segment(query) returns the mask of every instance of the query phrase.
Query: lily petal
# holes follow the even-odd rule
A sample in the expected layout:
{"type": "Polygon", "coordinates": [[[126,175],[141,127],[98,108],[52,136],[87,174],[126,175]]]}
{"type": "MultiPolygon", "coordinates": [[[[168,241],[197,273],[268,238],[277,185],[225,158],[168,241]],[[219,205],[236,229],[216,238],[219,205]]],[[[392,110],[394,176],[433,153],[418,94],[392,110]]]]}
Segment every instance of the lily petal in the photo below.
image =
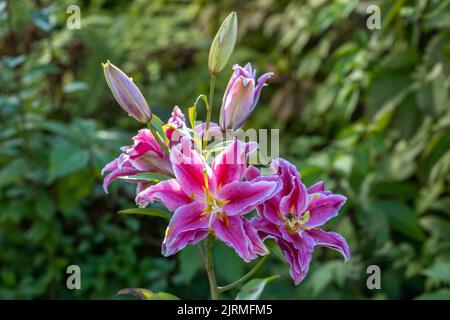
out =
{"type": "Polygon", "coordinates": [[[258,232],[258,233],[263,240],[265,240],[268,238],[274,238],[272,239],[282,238],[282,236],[279,230],[279,226],[275,224],[272,223],[266,219],[262,218],[254,218],[249,221],[252,225],[258,232]]]}
{"type": "Polygon", "coordinates": [[[160,147],[158,143],[149,129],[142,129],[138,131],[137,135],[132,138],[134,143],[132,147],[127,148],[126,153],[129,155],[131,159],[135,159],[142,156],[149,151],[153,151],[152,156],[164,157],[164,152],[160,147]]]}
{"type": "Polygon", "coordinates": [[[239,76],[233,83],[228,95],[225,97],[220,116],[220,122],[222,129],[228,128],[229,129],[237,129],[243,124],[251,112],[254,97],[255,81],[253,78],[244,78],[243,76],[239,76]]]}
{"type": "Polygon", "coordinates": [[[275,74],[271,72],[261,75],[258,79],[257,84],[255,88],[254,97],[252,108],[252,111],[256,106],[257,104],[263,87],[266,86],[267,86],[266,81],[275,74]]]}
{"type": "Polygon", "coordinates": [[[295,166],[283,159],[279,158],[272,161],[271,166],[275,174],[279,175],[283,183],[283,188],[280,193],[281,195],[281,199],[279,207],[281,214],[286,215],[292,213],[299,217],[303,214],[306,209],[309,199],[307,191],[295,166]]]}
{"type": "Polygon", "coordinates": [[[323,192],[324,190],[324,182],[322,181],[320,181],[316,183],[308,188],[308,194],[318,193],[319,192],[323,192]]]}
{"type": "Polygon", "coordinates": [[[305,225],[308,227],[317,227],[322,225],[332,218],[338,215],[340,209],[344,204],[347,198],[338,194],[327,194],[323,192],[318,194],[318,197],[312,197],[308,206],[308,209],[310,213],[310,217],[305,225]]]}
{"type": "Polygon", "coordinates": [[[254,226],[246,219],[243,219],[243,221],[244,229],[250,241],[251,246],[251,250],[255,252],[260,255],[265,255],[269,252],[265,245],[264,245],[263,241],[258,235],[258,233],[254,226]]]}
{"type": "Polygon", "coordinates": [[[184,205],[188,204],[193,201],[182,191],[181,187],[178,182],[174,179],[170,179],[149,187],[141,192],[136,196],[136,202],[141,206],[147,206],[151,202],[156,201],[160,201],[166,206],[168,210],[173,211],[184,205]]]}
{"type": "Polygon", "coordinates": [[[174,106],[171,116],[168,121],[168,123],[173,125],[178,128],[182,128],[185,127],[185,116],[178,106],[174,106]]]}
{"type": "Polygon", "coordinates": [[[303,280],[307,273],[309,269],[309,264],[311,260],[312,252],[310,251],[304,251],[303,254],[296,249],[292,247],[292,245],[285,241],[278,240],[277,243],[284,254],[286,262],[290,265],[290,274],[293,279],[295,284],[297,285],[303,280]],[[305,260],[301,263],[307,265],[302,270],[300,262],[300,257],[305,260]]]}
{"type": "Polygon", "coordinates": [[[180,144],[176,145],[172,148],[170,158],[175,176],[183,191],[190,197],[196,195],[204,197],[206,187],[206,178],[208,181],[208,187],[213,190],[215,190],[215,180],[210,168],[206,163],[205,160],[198,151],[191,148],[191,143],[190,139],[183,137],[180,144]]]}
{"type": "Polygon", "coordinates": [[[256,166],[250,165],[246,170],[244,174],[245,178],[249,181],[251,181],[257,178],[261,175],[260,172],[260,170],[255,167],[256,166]]]}
{"type": "Polygon", "coordinates": [[[304,232],[311,236],[314,240],[317,246],[323,246],[337,251],[341,253],[344,257],[347,262],[350,257],[350,252],[349,247],[344,237],[339,234],[333,232],[329,232],[319,229],[312,229],[304,232]]]}
{"type": "Polygon", "coordinates": [[[246,169],[246,162],[247,154],[255,149],[255,144],[250,144],[244,143],[236,139],[234,139],[232,143],[229,145],[221,152],[215,157],[211,167],[216,177],[218,187],[223,186],[229,183],[234,181],[238,181],[242,180],[244,173],[246,169]]]}
{"type": "Polygon", "coordinates": [[[162,255],[167,256],[174,254],[185,247],[186,245],[195,244],[204,239],[208,234],[208,228],[210,221],[209,216],[204,214],[205,204],[200,201],[194,201],[191,203],[180,207],[175,211],[167,228],[165,237],[162,248],[162,255]]]}
{"type": "Polygon", "coordinates": [[[236,181],[223,186],[218,195],[219,199],[227,202],[222,206],[222,210],[225,211],[228,216],[243,215],[251,211],[257,206],[272,197],[281,187],[276,181],[259,181],[255,182],[243,181],[245,182],[236,181]]]}
{"type": "MultiPolygon", "coordinates": [[[[246,262],[249,262],[257,257],[257,253],[258,254],[265,254],[266,250],[262,253],[261,248],[255,250],[253,243],[249,236],[247,235],[247,231],[245,226],[245,219],[239,216],[229,216],[225,218],[218,218],[212,226],[212,228],[217,238],[221,240],[228,246],[234,249],[239,256],[246,262]]],[[[260,244],[256,245],[260,246],[260,244]]]]}
{"type": "MultiPolygon", "coordinates": [[[[123,167],[121,168],[117,168],[107,175],[105,177],[103,181],[103,188],[106,194],[107,192],[108,194],[108,188],[112,181],[113,181],[120,177],[125,176],[129,176],[134,175],[140,172],[140,171],[132,167],[123,167]]],[[[105,167],[102,171],[107,171],[114,166],[111,163],[106,166],[105,167]]],[[[115,161],[114,159],[112,163],[115,161]]]]}

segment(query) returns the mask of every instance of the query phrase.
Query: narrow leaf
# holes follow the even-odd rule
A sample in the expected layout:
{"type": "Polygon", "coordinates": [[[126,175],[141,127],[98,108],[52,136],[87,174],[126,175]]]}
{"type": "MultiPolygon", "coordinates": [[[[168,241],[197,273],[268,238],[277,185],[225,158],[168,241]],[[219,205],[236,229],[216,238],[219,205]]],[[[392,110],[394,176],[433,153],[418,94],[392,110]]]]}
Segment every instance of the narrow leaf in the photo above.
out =
{"type": "Polygon", "coordinates": [[[272,276],[267,278],[259,279],[253,279],[246,283],[236,297],[236,300],[258,300],[266,285],[272,281],[273,280],[279,277],[278,275],[274,275],[272,276]]]}
{"type": "Polygon", "coordinates": [[[119,211],[118,214],[134,214],[152,216],[163,218],[169,220],[170,220],[171,216],[169,213],[161,209],[153,208],[129,208],[131,209],[127,209],[119,211]]]}
{"type": "Polygon", "coordinates": [[[161,137],[163,139],[167,142],[167,138],[163,129],[164,123],[159,117],[154,114],[152,114],[152,118],[151,122],[153,126],[154,126],[161,137]]]}
{"type": "Polygon", "coordinates": [[[168,176],[163,174],[157,173],[140,173],[130,176],[126,176],[118,177],[125,180],[137,181],[141,181],[156,182],[167,180],[172,178],[168,176]]]}
{"type": "Polygon", "coordinates": [[[195,130],[195,125],[197,113],[196,110],[196,104],[193,105],[193,106],[188,109],[189,118],[190,124],[192,129],[195,130]]]}
{"type": "Polygon", "coordinates": [[[119,291],[118,291],[116,295],[131,295],[140,300],[179,300],[179,298],[169,293],[163,292],[159,292],[155,293],[150,290],[146,289],[138,288],[126,288],[119,291]]]}

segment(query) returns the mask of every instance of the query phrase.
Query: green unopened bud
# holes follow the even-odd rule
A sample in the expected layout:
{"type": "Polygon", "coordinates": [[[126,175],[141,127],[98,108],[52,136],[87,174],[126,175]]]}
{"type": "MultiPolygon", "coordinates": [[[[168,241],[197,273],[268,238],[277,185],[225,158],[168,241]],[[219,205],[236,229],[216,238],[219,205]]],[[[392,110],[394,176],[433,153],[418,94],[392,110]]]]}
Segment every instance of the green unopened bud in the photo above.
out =
{"type": "Polygon", "coordinates": [[[236,12],[231,12],[224,21],[218,31],[210,47],[208,65],[209,71],[211,75],[217,75],[226,65],[234,49],[237,37],[238,23],[237,16],[236,12]]]}
{"type": "Polygon", "coordinates": [[[144,97],[138,88],[128,76],[116,66],[107,61],[108,63],[102,64],[108,85],[118,103],[127,113],[138,121],[144,124],[150,122],[152,115],[151,111],[144,97]]]}

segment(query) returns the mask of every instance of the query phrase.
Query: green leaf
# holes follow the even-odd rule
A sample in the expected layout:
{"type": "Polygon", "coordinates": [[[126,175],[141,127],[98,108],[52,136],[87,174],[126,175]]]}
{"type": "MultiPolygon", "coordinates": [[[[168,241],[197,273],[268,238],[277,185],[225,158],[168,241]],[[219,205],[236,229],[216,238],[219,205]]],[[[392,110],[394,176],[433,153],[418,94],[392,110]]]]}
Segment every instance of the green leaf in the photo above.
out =
{"type": "Polygon", "coordinates": [[[208,99],[206,95],[204,94],[202,94],[198,96],[195,102],[193,107],[197,108],[196,107],[198,103],[200,101],[198,100],[203,100],[204,104],[205,104],[205,108],[208,109],[208,99]]]}
{"type": "Polygon", "coordinates": [[[142,181],[157,182],[167,180],[172,178],[168,176],[163,174],[157,173],[138,173],[138,174],[130,176],[125,176],[119,177],[119,178],[127,180],[138,181],[142,181]]]}
{"type": "Polygon", "coordinates": [[[261,279],[253,279],[246,283],[242,288],[236,297],[236,300],[258,300],[266,285],[272,281],[273,280],[279,277],[278,275],[273,275],[273,276],[261,279]]]}
{"type": "Polygon", "coordinates": [[[7,185],[19,179],[23,176],[26,171],[28,165],[26,160],[22,158],[18,158],[5,165],[0,171],[0,187],[7,185]]]}
{"type": "Polygon", "coordinates": [[[440,262],[424,270],[423,273],[424,274],[429,277],[448,283],[450,283],[450,262],[440,262]]]}
{"type": "Polygon", "coordinates": [[[216,241],[214,248],[214,261],[218,267],[216,271],[219,281],[228,282],[232,282],[236,279],[241,277],[245,272],[244,265],[238,255],[232,249],[227,246],[222,242],[216,241]]]}
{"type": "Polygon", "coordinates": [[[432,292],[426,293],[425,293],[415,298],[415,299],[420,300],[450,300],[450,290],[448,289],[443,289],[432,292]]]}
{"type": "Polygon", "coordinates": [[[70,173],[78,171],[88,165],[89,155],[89,151],[75,144],[66,141],[61,143],[56,144],[52,149],[50,155],[50,166],[49,170],[50,174],[50,180],[59,177],[64,176],[70,173]]]}
{"type": "Polygon", "coordinates": [[[71,82],[64,86],[63,91],[64,93],[69,94],[81,91],[87,90],[90,87],[84,82],[71,82]]]}
{"type": "Polygon", "coordinates": [[[399,201],[391,200],[379,200],[374,202],[374,206],[378,209],[380,213],[384,213],[388,219],[390,224],[394,230],[398,231],[406,236],[416,240],[421,240],[425,239],[425,235],[419,224],[417,214],[410,207],[399,201]]]}
{"type": "Polygon", "coordinates": [[[196,104],[193,105],[193,106],[188,109],[189,118],[190,124],[192,129],[195,130],[195,125],[197,113],[196,110],[196,104]]]}
{"type": "Polygon", "coordinates": [[[161,209],[153,208],[129,208],[131,209],[127,209],[119,211],[118,214],[134,214],[151,216],[160,217],[165,219],[170,220],[171,216],[169,213],[161,209]]]}
{"type": "Polygon", "coordinates": [[[331,283],[335,282],[341,284],[345,281],[346,273],[346,266],[344,262],[340,260],[333,260],[320,265],[313,273],[312,273],[308,282],[308,287],[311,287],[311,293],[313,297],[317,296],[325,290],[331,283]]]}
{"type": "Polygon", "coordinates": [[[450,222],[448,218],[442,218],[438,216],[428,215],[420,219],[420,224],[425,231],[429,232],[432,236],[436,237],[440,240],[450,240],[450,222]]]}
{"type": "Polygon", "coordinates": [[[175,284],[189,284],[197,272],[201,267],[201,262],[199,254],[195,246],[188,246],[182,250],[179,254],[180,268],[178,273],[173,279],[175,284]]]}
{"type": "Polygon", "coordinates": [[[166,134],[165,136],[164,128],[163,130],[164,123],[159,117],[154,114],[152,114],[152,117],[151,122],[153,126],[154,126],[161,137],[165,140],[167,139],[166,134]]]}
{"type": "Polygon", "coordinates": [[[140,300],[180,300],[179,298],[172,294],[164,292],[159,292],[155,293],[150,290],[146,289],[138,288],[126,288],[119,291],[118,291],[116,295],[131,295],[140,300]]]}

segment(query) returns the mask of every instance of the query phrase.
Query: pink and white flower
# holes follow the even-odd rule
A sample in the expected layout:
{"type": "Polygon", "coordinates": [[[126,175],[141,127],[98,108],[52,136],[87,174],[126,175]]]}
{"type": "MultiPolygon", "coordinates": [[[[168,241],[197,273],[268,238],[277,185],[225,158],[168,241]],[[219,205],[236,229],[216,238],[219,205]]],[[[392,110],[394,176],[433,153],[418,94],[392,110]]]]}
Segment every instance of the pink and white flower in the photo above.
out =
{"type": "Polygon", "coordinates": [[[215,157],[211,167],[197,150],[191,148],[190,141],[184,141],[172,148],[170,157],[175,175],[175,179],[166,180],[148,188],[137,195],[136,201],[142,206],[154,201],[161,201],[170,211],[175,211],[168,226],[162,248],[162,253],[166,256],[174,254],[186,246],[196,244],[211,233],[236,251],[239,256],[246,262],[253,260],[259,255],[264,255],[268,252],[256,230],[244,216],[256,207],[273,196],[282,187],[278,181],[243,181],[244,173],[247,167],[246,162],[247,154],[256,147],[252,144],[245,144],[235,139],[227,148],[215,157]]]}
{"type": "MultiPolygon", "coordinates": [[[[120,177],[131,176],[141,173],[161,173],[166,175],[173,176],[172,166],[169,159],[161,148],[149,129],[141,129],[136,136],[133,137],[133,146],[126,146],[121,148],[122,153],[115,159],[106,165],[102,170],[102,175],[107,172],[111,172],[105,176],[103,183],[103,187],[106,193],[110,184],[110,183],[120,177]]],[[[132,182],[144,183],[144,181],[134,180],[132,182]]],[[[138,189],[140,189],[141,185],[138,185],[138,189]]]]}
{"type": "MultiPolygon", "coordinates": [[[[251,224],[258,230],[258,234],[264,239],[273,238],[277,243],[283,252],[286,260],[290,266],[290,273],[296,285],[302,281],[308,271],[313,250],[317,246],[324,246],[339,251],[347,261],[350,257],[349,248],[344,238],[339,234],[322,230],[318,228],[337,215],[346,200],[344,196],[325,190],[323,182],[316,183],[307,190],[295,166],[283,159],[273,160],[271,166],[275,175],[282,183],[281,191],[258,207],[260,217],[252,219],[251,224]]],[[[261,176],[259,170],[254,167],[249,167],[246,172],[247,179],[254,182],[265,181],[273,181],[274,177],[261,176]]]]}

